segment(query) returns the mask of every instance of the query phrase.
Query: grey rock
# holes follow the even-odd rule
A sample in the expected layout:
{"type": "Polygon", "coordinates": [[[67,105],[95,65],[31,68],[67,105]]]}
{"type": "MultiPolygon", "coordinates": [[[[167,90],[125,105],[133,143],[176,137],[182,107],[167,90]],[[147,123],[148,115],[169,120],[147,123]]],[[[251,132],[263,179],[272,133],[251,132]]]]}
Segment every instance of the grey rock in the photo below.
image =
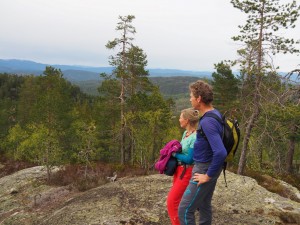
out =
{"type": "MultiPolygon", "coordinates": [[[[70,191],[69,187],[51,187],[39,182],[39,179],[46,176],[46,172],[40,167],[34,167],[0,179],[0,224],[49,225],[118,225],[123,224],[166,225],[170,224],[166,209],[166,198],[172,183],[172,178],[161,174],[136,177],[119,178],[114,182],[110,182],[102,186],[81,193],[70,191]],[[18,193],[13,195],[8,192],[13,188],[17,188],[18,193]]],[[[228,224],[248,224],[252,225],[259,224],[300,224],[300,203],[291,200],[270,192],[258,185],[254,179],[226,172],[228,187],[226,187],[222,175],[219,179],[212,202],[214,214],[213,225],[228,224]]],[[[286,185],[296,196],[299,191],[286,183],[286,185]]]]}

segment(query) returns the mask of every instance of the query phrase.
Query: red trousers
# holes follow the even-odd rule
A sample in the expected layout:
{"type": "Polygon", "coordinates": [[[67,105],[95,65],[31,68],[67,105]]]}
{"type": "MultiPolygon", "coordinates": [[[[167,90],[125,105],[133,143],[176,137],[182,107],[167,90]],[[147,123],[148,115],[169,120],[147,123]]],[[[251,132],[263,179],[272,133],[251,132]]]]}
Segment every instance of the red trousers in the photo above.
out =
{"type": "Polygon", "coordinates": [[[178,215],[178,210],[179,204],[184,193],[188,185],[191,178],[193,166],[188,166],[182,179],[180,179],[180,177],[184,169],[184,166],[178,166],[174,175],[173,176],[173,185],[171,188],[167,197],[167,208],[168,212],[172,225],[180,225],[180,223],[178,215]]]}

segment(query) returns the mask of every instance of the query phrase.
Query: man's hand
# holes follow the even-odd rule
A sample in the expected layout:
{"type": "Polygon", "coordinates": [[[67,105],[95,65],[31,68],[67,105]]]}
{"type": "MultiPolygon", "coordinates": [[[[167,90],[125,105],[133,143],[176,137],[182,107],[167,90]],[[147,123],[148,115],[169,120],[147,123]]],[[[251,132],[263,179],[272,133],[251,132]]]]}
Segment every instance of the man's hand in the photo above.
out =
{"type": "Polygon", "coordinates": [[[207,182],[211,179],[207,174],[203,174],[195,173],[193,177],[193,181],[196,182],[198,182],[197,186],[199,186],[199,185],[207,182]]]}

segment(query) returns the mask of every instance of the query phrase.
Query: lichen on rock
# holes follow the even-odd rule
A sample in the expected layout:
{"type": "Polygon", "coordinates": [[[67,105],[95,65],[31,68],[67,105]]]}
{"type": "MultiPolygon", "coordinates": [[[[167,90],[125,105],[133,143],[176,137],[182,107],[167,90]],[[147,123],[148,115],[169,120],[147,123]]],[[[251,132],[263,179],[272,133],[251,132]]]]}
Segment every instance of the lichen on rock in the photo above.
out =
{"type": "MultiPolygon", "coordinates": [[[[0,224],[49,225],[82,225],[87,224],[92,225],[118,225],[123,224],[166,225],[170,224],[166,208],[166,198],[172,183],[172,177],[159,174],[144,176],[118,178],[117,180],[84,192],[75,192],[66,187],[58,187],[50,186],[38,181],[47,174],[42,167],[33,167],[5,177],[0,178],[0,224]]],[[[214,195],[212,203],[213,207],[213,224],[217,225],[222,224],[300,224],[300,203],[291,200],[270,192],[261,186],[252,178],[237,175],[228,171],[226,175],[228,187],[225,186],[224,178],[220,176],[214,195]]],[[[297,194],[297,189],[289,188],[297,194]]]]}

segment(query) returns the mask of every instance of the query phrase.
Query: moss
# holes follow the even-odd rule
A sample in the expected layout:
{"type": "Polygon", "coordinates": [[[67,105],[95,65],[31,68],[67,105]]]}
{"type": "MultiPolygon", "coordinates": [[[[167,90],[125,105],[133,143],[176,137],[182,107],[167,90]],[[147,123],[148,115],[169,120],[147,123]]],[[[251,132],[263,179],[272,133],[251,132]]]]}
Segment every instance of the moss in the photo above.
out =
{"type": "Polygon", "coordinates": [[[257,181],[259,185],[260,185],[265,188],[269,191],[277,194],[283,197],[288,198],[294,201],[299,202],[300,202],[299,198],[283,185],[277,180],[282,180],[290,184],[295,187],[299,190],[300,184],[300,179],[296,180],[298,178],[295,176],[283,174],[278,174],[276,179],[271,176],[267,174],[261,174],[261,172],[257,171],[250,170],[248,169],[245,174],[247,176],[251,177],[257,181]]]}

